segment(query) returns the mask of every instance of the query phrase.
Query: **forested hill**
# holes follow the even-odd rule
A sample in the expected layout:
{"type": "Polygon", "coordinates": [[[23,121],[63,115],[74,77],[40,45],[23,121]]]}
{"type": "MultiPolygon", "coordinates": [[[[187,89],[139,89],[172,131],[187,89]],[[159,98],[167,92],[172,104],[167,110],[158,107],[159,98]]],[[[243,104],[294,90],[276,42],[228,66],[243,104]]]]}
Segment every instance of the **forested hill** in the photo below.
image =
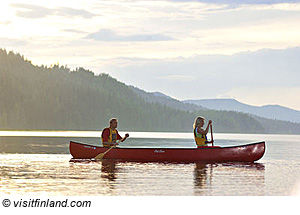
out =
{"type": "Polygon", "coordinates": [[[130,131],[191,131],[194,119],[198,114],[214,121],[214,130],[218,132],[253,133],[300,133],[300,124],[290,123],[285,123],[283,128],[280,121],[265,121],[261,118],[257,119],[245,114],[229,111],[195,110],[186,111],[172,108],[166,105],[147,101],[138,95],[128,86],[105,74],[95,75],[90,71],[80,68],[73,71],[64,66],[55,65],[50,67],[44,66],[35,66],[19,54],[0,49],[0,129],[29,129],[46,130],[50,129],[57,130],[99,130],[108,125],[108,120],[112,117],[117,117],[119,121],[119,129],[130,131]]]}

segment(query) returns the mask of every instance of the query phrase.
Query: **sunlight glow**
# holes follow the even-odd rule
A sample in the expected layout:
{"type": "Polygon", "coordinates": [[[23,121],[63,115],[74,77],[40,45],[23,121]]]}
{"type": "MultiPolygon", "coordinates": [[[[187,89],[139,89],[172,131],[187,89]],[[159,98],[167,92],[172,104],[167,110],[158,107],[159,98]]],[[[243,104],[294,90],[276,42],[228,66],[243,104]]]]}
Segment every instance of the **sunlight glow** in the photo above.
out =
{"type": "Polygon", "coordinates": [[[292,191],[291,195],[294,196],[300,196],[300,180],[297,185],[296,185],[292,191]]]}

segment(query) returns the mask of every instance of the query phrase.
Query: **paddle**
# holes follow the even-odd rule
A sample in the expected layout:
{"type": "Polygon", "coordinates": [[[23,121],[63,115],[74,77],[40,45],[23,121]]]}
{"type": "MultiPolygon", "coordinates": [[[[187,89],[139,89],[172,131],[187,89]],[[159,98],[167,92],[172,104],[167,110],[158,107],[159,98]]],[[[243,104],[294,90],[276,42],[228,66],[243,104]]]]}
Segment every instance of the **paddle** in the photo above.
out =
{"type": "Polygon", "coordinates": [[[96,159],[103,159],[104,155],[108,153],[109,151],[115,147],[116,147],[116,145],[120,142],[117,143],[112,146],[107,150],[103,153],[98,154],[95,158],[96,159]]]}
{"type": "Polygon", "coordinates": [[[213,135],[212,124],[210,124],[211,136],[212,147],[213,146],[215,146],[213,144],[214,140],[213,139],[213,135]]]}
{"type": "Polygon", "coordinates": [[[96,159],[103,159],[103,158],[105,155],[106,154],[112,149],[118,145],[116,144],[120,144],[119,143],[124,141],[128,136],[129,138],[129,136],[127,133],[124,138],[123,138],[117,142],[107,150],[103,153],[98,154],[95,158],[96,159]]]}

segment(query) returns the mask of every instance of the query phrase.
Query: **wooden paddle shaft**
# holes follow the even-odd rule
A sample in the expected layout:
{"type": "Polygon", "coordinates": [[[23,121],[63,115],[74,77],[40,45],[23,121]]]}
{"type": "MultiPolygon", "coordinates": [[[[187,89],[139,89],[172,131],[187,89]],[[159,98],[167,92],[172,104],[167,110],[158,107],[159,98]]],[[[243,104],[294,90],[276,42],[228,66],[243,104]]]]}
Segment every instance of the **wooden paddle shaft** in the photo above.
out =
{"type": "Polygon", "coordinates": [[[214,143],[213,139],[213,135],[212,124],[210,124],[211,135],[212,147],[213,145],[213,141],[214,143]]]}
{"type": "Polygon", "coordinates": [[[126,137],[122,138],[122,139],[118,141],[107,150],[103,153],[99,153],[95,158],[96,159],[103,159],[104,155],[106,154],[111,150],[117,146],[117,144],[118,144],[126,139],[128,137],[126,137]]]}

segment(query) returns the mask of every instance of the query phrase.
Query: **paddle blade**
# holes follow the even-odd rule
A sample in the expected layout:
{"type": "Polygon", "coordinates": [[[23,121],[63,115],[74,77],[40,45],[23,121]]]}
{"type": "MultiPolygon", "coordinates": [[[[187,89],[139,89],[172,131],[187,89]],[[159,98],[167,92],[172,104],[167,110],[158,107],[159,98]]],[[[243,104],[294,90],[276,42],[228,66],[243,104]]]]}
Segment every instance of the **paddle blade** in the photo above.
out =
{"type": "Polygon", "coordinates": [[[103,159],[104,155],[114,148],[116,145],[112,145],[114,146],[111,146],[108,150],[103,153],[98,154],[95,158],[96,159],[103,159]]]}
{"type": "Polygon", "coordinates": [[[96,159],[103,159],[103,158],[105,154],[106,153],[102,153],[98,154],[95,158],[96,159]]]}

